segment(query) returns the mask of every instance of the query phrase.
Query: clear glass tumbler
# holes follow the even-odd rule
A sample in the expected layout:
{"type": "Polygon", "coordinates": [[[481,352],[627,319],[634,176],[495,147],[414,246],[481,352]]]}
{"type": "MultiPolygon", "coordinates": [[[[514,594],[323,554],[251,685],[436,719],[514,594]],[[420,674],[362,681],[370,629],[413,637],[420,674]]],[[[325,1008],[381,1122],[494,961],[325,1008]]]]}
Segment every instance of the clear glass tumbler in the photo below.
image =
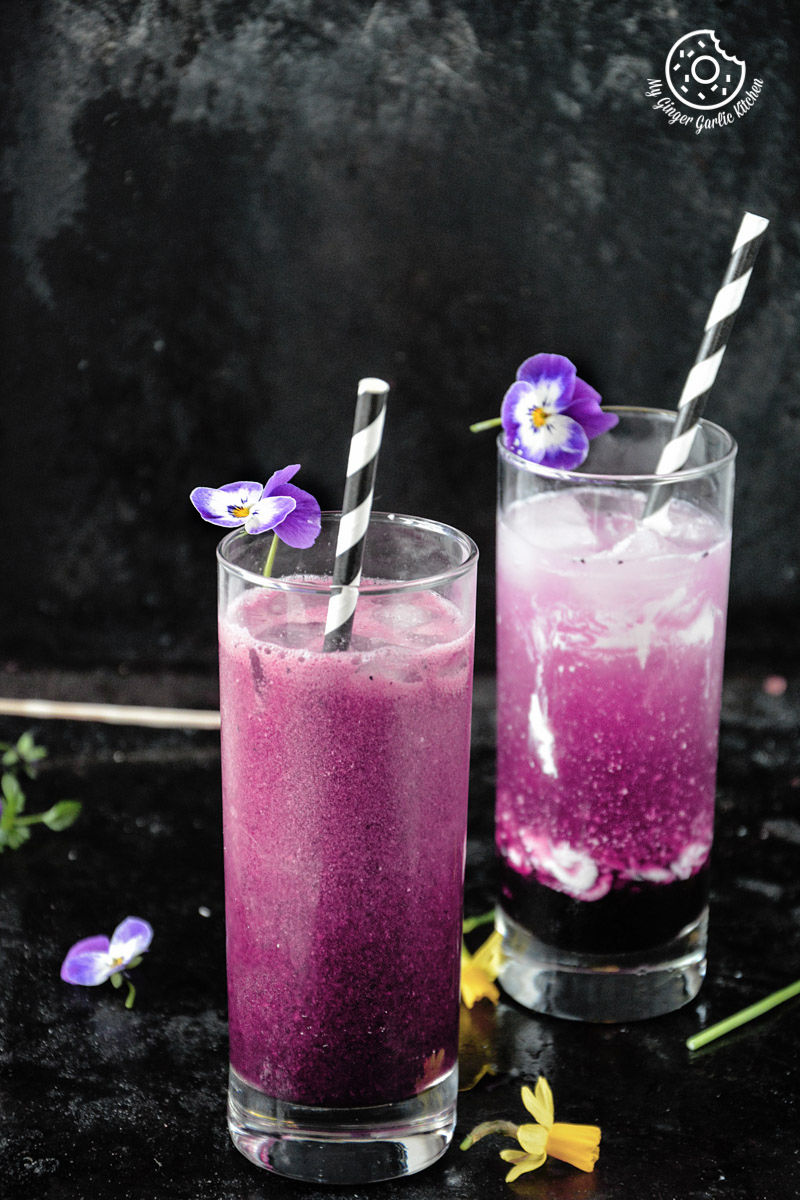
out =
{"type": "Polygon", "coordinates": [[[222,765],[230,1042],[229,1129],[237,1149],[261,1167],[296,1179],[351,1185],[420,1171],[445,1153],[455,1123],[461,920],[466,824],[477,548],[467,536],[447,526],[411,517],[373,513],[367,536],[363,575],[349,649],[325,653],[322,647],[340,514],[323,514],[323,531],[312,549],[297,551],[281,543],[269,579],[261,573],[272,537],[233,532],[218,549],[222,765]]]}
{"type": "Polygon", "coordinates": [[[501,983],[507,992],[530,1009],[572,1019],[616,1021],[648,1017],[677,1008],[698,993],[706,967],[709,853],[711,849],[729,567],[735,443],[720,427],[702,420],[687,467],[673,476],[651,474],[673,426],[674,412],[622,407],[618,426],[593,441],[589,457],[580,471],[558,471],[527,462],[499,444],[499,497],[497,554],[498,744],[496,839],[502,867],[497,923],[505,941],[501,983]],[[656,489],[655,513],[643,519],[646,498],[656,489]]]}

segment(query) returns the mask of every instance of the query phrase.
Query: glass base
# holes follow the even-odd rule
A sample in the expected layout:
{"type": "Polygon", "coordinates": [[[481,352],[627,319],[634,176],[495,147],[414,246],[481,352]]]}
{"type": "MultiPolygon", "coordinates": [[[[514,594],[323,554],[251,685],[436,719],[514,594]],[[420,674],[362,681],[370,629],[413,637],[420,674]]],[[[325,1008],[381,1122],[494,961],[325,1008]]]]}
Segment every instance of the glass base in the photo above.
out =
{"type": "Polygon", "coordinates": [[[598,1022],[622,1022],[648,1018],[674,1011],[692,1000],[697,994],[705,976],[708,912],[706,907],[698,919],[685,927],[673,941],[645,951],[608,955],[574,954],[543,943],[498,908],[496,924],[503,937],[502,949],[505,959],[499,977],[502,987],[514,999],[531,1010],[568,1019],[598,1022]]]}
{"type": "Polygon", "coordinates": [[[332,1184],[361,1184],[400,1177],[421,1171],[439,1159],[448,1147],[455,1127],[458,1078],[456,1066],[442,1080],[410,1099],[382,1105],[346,1109],[310,1106],[274,1099],[248,1084],[231,1067],[228,1096],[228,1126],[234,1146],[258,1167],[298,1180],[332,1184]]]}

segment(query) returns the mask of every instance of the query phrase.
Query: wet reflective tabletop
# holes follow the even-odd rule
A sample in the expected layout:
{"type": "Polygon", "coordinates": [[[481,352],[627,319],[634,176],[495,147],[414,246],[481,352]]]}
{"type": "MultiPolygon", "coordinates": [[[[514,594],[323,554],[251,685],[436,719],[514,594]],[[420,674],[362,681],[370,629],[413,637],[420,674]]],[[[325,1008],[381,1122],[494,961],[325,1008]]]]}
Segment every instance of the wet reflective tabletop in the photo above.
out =
{"type": "MultiPolygon", "coordinates": [[[[37,779],[25,783],[29,811],[38,811],[63,798],[80,798],[84,809],[76,825],[58,834],[37,826],[26,846],[0,856],[1,1007],[0,1162],[4,1198],[191,1197],[197,1200],[305,1200],[327,1197],[421,1200],[515,1196],[541,1200],[709,1200],[773,1200],[800,1195],[800,1046],[800,998],[693,1055],[684,1047],[687,1036],[800,977],[800,677],[787,671],[787,687],[765,667],[730,665],[726,676],[712,888],[709,974],[696,1002],[671,1016],[625,1025],[584,1025],[531,1015],[508,1000],[462,1012],[462,1083],[480,1082],[460,1095],[456,1141],[438,1165],[407,1180],[352,1189],[295,1184],[261,1172],[232,1149],[225,1122],[227,1048],[218,738],[214,732],[163,731],[64,721],[0,719],[0,740],[11,741],[29,727],[50,752],[37,779]],[[524,1119],[519,1086],[543,1073],[554,1089],[557,1119],[602,1126],[601,1158],[591,1175],[553,1161],[509,1187],[498,1151],[512,1143],[494,1136],[463,1153],[457,1144],[471,1127],[488,1118],[524,1119]],[[124,1008],[124,989],[70,987],[58,978],[63,954],[79,938],[111,930],[129,912],[147,918],[156,930],[151,950],[134,975],[138,996],[131,1012],[124,1008]]],[[[495,885],[493,830],[493,681],[480,678],[476,686],[465,909],[475,915],[491,907],[495,885]]],[[[200,687],[193,701],[207,708],[208,694],[200,687]]],[[[163,699],[157,682],[142,692],[163,699]]],[[[186,685],[180,703],[193,702],[186,685]]]]}

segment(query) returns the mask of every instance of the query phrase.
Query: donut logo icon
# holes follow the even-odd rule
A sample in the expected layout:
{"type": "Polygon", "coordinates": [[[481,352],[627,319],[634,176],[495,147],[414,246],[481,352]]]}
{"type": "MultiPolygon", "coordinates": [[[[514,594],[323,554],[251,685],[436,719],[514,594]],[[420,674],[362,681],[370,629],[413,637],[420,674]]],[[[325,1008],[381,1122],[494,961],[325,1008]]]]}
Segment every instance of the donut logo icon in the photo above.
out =
{"type": "Polygon", "coordinates": [[[745,82],[745,63],[722,50],[713,30],[696,30],[681,37],[672,47],[667,57],[665,68],[667,86],[680,103],[694,109],[707,110],[719,109],[734,100],[745,82]]]}

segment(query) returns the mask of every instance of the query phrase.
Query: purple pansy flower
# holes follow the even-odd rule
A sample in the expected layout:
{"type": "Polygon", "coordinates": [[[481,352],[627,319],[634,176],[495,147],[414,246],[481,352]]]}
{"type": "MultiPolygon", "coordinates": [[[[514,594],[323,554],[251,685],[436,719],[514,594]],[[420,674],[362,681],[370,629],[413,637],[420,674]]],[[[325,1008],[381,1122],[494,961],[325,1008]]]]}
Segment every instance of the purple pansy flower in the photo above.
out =
{"type": "Polygon", "coordinates": [[[101,935],[86,938],[74,944],[67,953],[61,967],[60,977],[67,983],[85,986],[96,986],[121,973],[136,962],[149,948],[154,932],[147,921],[130,915],[117,926],[110,939],[101,935]]]}
{"type": "Polygon", "coordinates": [[[275,472],[264,486],[254,481],[241,481],[225,485],[219,488],[199,487],[190,492],[190,500],[205,521],[224,527],[235,528],[243,525],[248,534],[258,534],[272,530],[282,541],[295,548],[309,548],[319,535],[321,525],[319,504],[309,493],[288,482],[300,468],[300,464],[294,464],[275,472]]]}
{"type": "Polygon", "coordinates": [[[501,418],[507,447],[525,459],[550,467],[561,469],[574,469],[582,464],[588,453],[590,439],[614,427],[618,422],[618,416],[600,409],[601,397],[593,388],[577,377],[576,368],[570,360],[560,355],[540,353],[525,360],[517,372],[517,381],[509,388],[502,403],[501,418]]]}

